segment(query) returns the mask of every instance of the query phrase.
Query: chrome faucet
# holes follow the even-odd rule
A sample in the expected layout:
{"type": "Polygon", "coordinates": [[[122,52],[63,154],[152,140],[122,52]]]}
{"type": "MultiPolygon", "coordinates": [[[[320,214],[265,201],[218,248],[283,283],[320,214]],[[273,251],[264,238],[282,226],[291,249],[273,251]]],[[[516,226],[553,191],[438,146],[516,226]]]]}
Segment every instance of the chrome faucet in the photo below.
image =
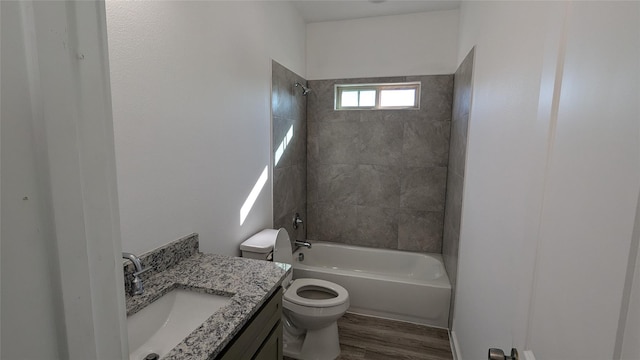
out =
{"type": "Polygon", "coordinates": [[[129,253],[123,252],[122,254],[123,258],[130,260],[134,264],[135,271],[133,274],[134,278],[131,283],[130,296],[140,295],[143,293],[144,289],[142,281],[139,276],[140,275],[152,269],[148,268],[143,269],[140,259],[136,255],[129,253]]]}
{"type": "Polygon", "coordinates": [[[305,247],[310,249],[312,246],[312,244],[311,243],[307,241],[295,240],[294,242],[295,248],[294,252],[298,250],[301,247],[305,247]]]}

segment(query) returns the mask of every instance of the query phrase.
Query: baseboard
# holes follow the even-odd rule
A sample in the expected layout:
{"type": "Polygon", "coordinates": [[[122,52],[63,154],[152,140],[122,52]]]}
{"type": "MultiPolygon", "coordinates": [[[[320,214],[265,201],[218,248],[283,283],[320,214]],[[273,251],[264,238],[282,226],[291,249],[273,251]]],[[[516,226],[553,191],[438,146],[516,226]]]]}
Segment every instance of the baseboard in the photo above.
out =
{"type": "MultiPolygon", "coordinates": [[[[450,344],[453,360],[462,360],[459,344],[455,332],[449,329],[449,334],[450,344]]],[[[524,350],[521,354],[521,360],[536,360],[532,350],[524,350]]]]}
{"type": "MultiPolygon", "coordinates": [[[[450,330],[449,333],[450,344],[451,350],[453,356],[453,360],[462,360],[460,354],[458,341],[455,332],[450,330]]],[[[524,360],[528,360],[530,359],[526,359],[524,360]]],[[[531,359],[534,360],[536,359],[531,359]]]]}

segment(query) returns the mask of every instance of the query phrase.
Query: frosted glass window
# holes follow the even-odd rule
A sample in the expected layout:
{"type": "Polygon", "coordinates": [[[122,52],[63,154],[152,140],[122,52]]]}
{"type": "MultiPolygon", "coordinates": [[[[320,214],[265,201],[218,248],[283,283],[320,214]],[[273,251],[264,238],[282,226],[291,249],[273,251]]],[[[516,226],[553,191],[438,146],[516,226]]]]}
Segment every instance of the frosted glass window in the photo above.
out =
{"type": "Polygon", "coordinates": [[[373,110],[396,109],[419,109],[420,88],[421,84],[417,82],[409,83],[368,84],[344,84],[336,85],[335,90],[335,110],[373,110]]]}
{"type": "Polygon", "coordinates": [[[343,91],[341,95],[341,103],[343,107],[357,107],[358,105],[358,98],[359,92],[357,91],[343,91]]]}
{"type": "Polygon", "coordinates": [[[360,91],[360,99],[359,106],[362,107],[374,107],[376,103],[376,90],[362,90],[364,91],[360,91]]]}
{"type": "Polygon", "coordinates": [[[404,89],[400,90],[382,90],[380,94],[380,107],[397,107],[414,106],[416,98],[415,95],[415,89],[404,89]]]}

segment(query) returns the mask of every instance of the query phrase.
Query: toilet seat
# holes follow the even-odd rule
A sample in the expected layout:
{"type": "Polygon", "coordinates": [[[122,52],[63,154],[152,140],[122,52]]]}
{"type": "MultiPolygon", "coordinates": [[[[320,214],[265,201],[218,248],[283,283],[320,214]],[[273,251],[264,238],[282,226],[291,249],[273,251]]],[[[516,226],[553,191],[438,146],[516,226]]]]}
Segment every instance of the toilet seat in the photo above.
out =
{"type": "Polygon", "coordinates": [[[284,356],[296,359],[336,359],[340,354],[340,348],[337,321],[349,308],[350,304],[348,291],[340,285],[328,281],[317,279],[297,279],[292,281],[292,272],[293,256],[290,238],[286,230],[282,228],[277,230],[271,229],[265,229],[245,241],[241,246],[243,256],[266,260],[266,254],[273,250],[272,260],[287,271],[282,281],[282,286],[285,290],[282,301],[282,308],[283,334],[282,339],[284,356]]]}
{"type": "Polygon", "coordinates": [[[284,299],[298,305],[309,307],[322,308],[332,307],[341,305],[348,301],[349,295],[346,289],[339,285],[325,280],[304,278],[306,279],[297,279],[292,282],[284,294],[284,299]],[[297,294],[302,287],[309,287],[331,294],[336,294],[336,296],[328,299],[312,299],[303,297],[297,294]]]}

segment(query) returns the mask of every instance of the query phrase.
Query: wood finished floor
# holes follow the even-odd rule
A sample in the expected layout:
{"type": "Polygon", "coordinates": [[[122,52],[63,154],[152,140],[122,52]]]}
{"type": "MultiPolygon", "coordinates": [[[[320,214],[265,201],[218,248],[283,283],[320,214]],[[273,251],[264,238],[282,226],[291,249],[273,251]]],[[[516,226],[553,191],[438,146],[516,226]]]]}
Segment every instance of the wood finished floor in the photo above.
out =
{"type": "Polygon", "coordinates": [[[447,330],[428,327],[414,324],[347,313],[338,322],[341,352],[337,360],[386,360],[390,359],[417,360],[453,360],[447,330]]]}

